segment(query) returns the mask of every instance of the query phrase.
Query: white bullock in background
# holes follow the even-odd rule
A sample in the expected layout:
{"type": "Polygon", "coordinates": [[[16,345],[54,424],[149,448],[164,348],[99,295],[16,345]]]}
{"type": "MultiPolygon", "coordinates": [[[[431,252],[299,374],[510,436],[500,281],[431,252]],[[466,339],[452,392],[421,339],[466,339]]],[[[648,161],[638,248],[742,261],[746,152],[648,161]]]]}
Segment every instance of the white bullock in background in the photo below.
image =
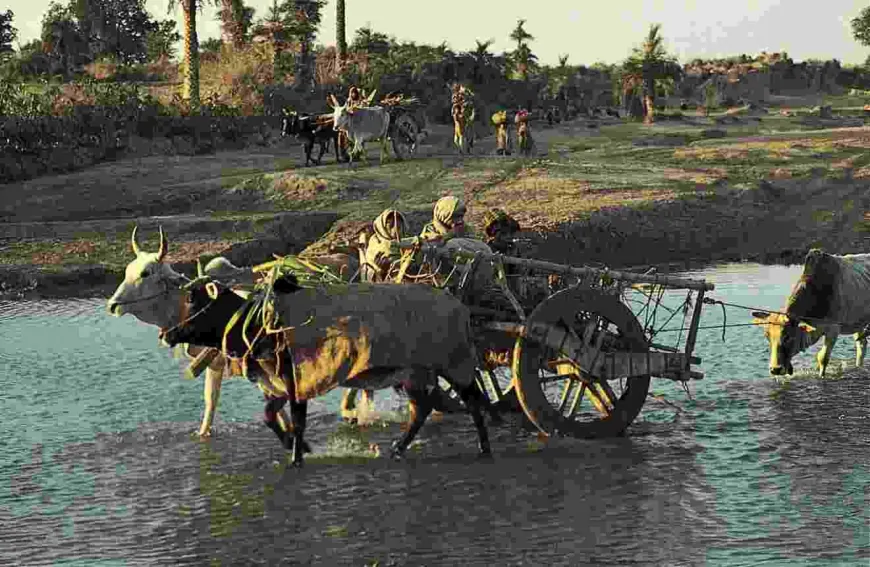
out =
{"type": "Polygon", "coordinates": [[[369,141],[379,140],[381,144],[380,163],[383,163],[385,157],[389,156],[388,144],[389,140],[388,134],[390,125],[390,114],[382,106],[366,107],[360,107],[348,109],[347,105],[340,105],[333,94],[328,99],[333,109],[333,127],[337,130],[343,130],[347,133],[349,141],[353,143],[350,153],[350,163],[353,163],[354,157],[361,153],[365,162],[367,162],[365,143],[369,141]]]}

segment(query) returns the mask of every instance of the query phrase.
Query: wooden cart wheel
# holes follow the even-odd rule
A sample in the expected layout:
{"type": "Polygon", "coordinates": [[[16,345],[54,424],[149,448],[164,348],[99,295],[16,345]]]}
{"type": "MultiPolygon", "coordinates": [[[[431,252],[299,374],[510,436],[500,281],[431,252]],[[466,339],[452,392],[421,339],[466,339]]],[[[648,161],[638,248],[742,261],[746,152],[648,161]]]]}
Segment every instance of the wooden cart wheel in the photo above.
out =
{"type": "Polygon", "coordinates": [[[517,339],[513,359],[519,401],[528,418],[541,431],[550,435],[559,434],[587,438],[620,436],[639,414],[646,399],[650,382],[649,374],[600,381],[585,371],[580,362],[581,357],[586,360],[609,353],[649,351],[649,345],[642,328],[632,312],[617,297],[592,289],[575,287],[558,292],[541,303],[526,320],[524,336],[517,339]]]}
{"type": "Polygon", "coordinates": [[[419,128],[415,121],[407,114],[402,113],[396,119],[395,125],[392,129],[392,144],[394,152],[399,159],[409,157],[416,152],[417,139],[419,132],[419,128]]]}

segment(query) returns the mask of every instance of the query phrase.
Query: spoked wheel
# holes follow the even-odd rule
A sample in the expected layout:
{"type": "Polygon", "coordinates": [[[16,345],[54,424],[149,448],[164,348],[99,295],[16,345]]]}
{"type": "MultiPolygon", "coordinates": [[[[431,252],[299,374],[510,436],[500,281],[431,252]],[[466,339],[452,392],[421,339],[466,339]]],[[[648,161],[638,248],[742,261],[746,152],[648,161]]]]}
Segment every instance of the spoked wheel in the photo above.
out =
{"type": "Polygon", "coordinates": [[[416,146],[419,132],[419,128],[415,121],[407,114],[402,114],[397,119],[393,129],[392,142],[393,149],[397,157],[401,159],[410,157],[416,150],[416,146]]]}
{"type": "Polygon", "coordinates": [[[602,377],[601,363],[623,353],[648,353],[649,345],[642,328],[632,312],[616,297],[593,289],[571,288],[556,293],[539,305],[526,320],[524,336],[517,338],[514,355],[514,371],[517,378],[519,401],[528,418],[540,431],[552,435],[560,434],[586,438],[620,436],[639,414],[647,397],[650,381],[649,374],[602,377]]]}

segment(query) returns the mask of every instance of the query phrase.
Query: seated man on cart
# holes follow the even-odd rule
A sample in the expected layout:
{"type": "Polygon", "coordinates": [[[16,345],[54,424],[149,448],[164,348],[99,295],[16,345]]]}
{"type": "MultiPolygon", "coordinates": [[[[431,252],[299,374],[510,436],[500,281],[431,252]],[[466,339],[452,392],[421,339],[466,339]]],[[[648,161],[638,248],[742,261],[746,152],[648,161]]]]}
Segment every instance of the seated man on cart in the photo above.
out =
{"type": "MultiPolygon", "coordinates": [[[[373,222],[371,236],[363,237],[365,241],[361,240],[360,261],[360,268],[361,280],[369,282],[382,282],[390,279],[397,259],[391,251],[391,245],[400,242],[411,242],[414,238],[405,238],[407,223],[405,216],[396,209],[385,209],[373,222]]],[[[358,389],[347,389],[342,399],[341,406],[341,413],[344,418],[353,421],[356,417],[356,400],[358,389]]],[[[446,411],[456,411],[458,407],[445,398],[437,402],[433,413],[437,414],[446,411]]],[[[370,390],[364,390],[364,403],[371,407],[374,401],[374,392],[370,390]]]]}
{"type": "Polygon", "coordinates": [[[520,231],[520,225],[516,220],[501,209],[496,208],[487,212],[484,217],[484,225],[485,241],[494,252],[506,255],[513,255],[515,248],[514,236],[520,231]]]}

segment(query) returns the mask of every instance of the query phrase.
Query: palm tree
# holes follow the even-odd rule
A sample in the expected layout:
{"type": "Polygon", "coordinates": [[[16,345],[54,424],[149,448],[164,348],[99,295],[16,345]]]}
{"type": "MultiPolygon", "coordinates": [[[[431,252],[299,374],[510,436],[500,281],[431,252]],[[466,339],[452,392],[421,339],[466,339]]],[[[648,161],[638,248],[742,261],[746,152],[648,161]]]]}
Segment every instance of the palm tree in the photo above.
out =
{"type": "Polygon", "coordinates": [[[167,0],[168,12],[171,13],[179,1],[183,11],[184,23],[183,27],[184,55],[184,72],[182,92],[182,98],[188,103],[191,114],[198,113],[200,106],[198,42],[196,27],[196,18],[197,0],[167,0]]]}
{"type": "Polygon", "coordinates": [[[482,62],[486,62],[491,55],[489,51],[489,47],[494,43],[494,39],[489,39],[483,42],[475,39],[476,46],[474,51],[472,52],[473,56],[482,62]]]}
{"type": "Polygon", "coordinates": [[[482,42],[475,39],[476,47],[470,54],[474,63],[473,78],[475,84],[483,83],[485,79],[482,72],[491,62],[492,53],[489,52],[489,48],[494,42],[493,38],[482,42]]]}
{"type": "Polygon", "coordinates": [[[294,79],[297,87],[307,87],[313,85],[313,68],[311,57],[313,43],[322,17],[321,12],[326,0],[294,0],[295,16],[292,20],[286,23],[291,36],[295,36],[300,46],[299,55],[296,60],[295,73],[294,79]]]}
{"type": "Polygon", "coordinates": [[[527,80],[529,72],[536,62],[537,58],[531,51],[526,40],[532,40],[535,38],[524,29],[525,19],[519,19],[517,25],[511,33],[510,38],[517,42],[517,48],[513,54],[513,58],[517,72],[523,80],[527,80]]]}
{"type": "Polygon", "coordinates": [[[254,13],[254,9],[244,5],[244,0],[213,0],[215,4],[220,6],[219,17],[221,24],[221,40],[224,45],[231,45],[238,50],[243,47],[248,29],[254,13]]]}
{"type": "Polygon", "coordinates": [[[337,0],[336,9],[336,42],[337,54],[336,69],[340,72],[342,68],[343,64],[347,57],[346,27],[346,21],[345,0],[337,0]]]}
{"type": "Polygon", "coordinates": [[[663,39],[660,34],[661,24],[652,24],[641,48],[635,48],[624,66],[628,77],[640,77],[643,95],[644,117],[644,122],[650,125],[654,120],[654,100],[657,80],[667,77],[677,77],[682,70],[674,59],[668,56],[663,45],[663,39]]]}

